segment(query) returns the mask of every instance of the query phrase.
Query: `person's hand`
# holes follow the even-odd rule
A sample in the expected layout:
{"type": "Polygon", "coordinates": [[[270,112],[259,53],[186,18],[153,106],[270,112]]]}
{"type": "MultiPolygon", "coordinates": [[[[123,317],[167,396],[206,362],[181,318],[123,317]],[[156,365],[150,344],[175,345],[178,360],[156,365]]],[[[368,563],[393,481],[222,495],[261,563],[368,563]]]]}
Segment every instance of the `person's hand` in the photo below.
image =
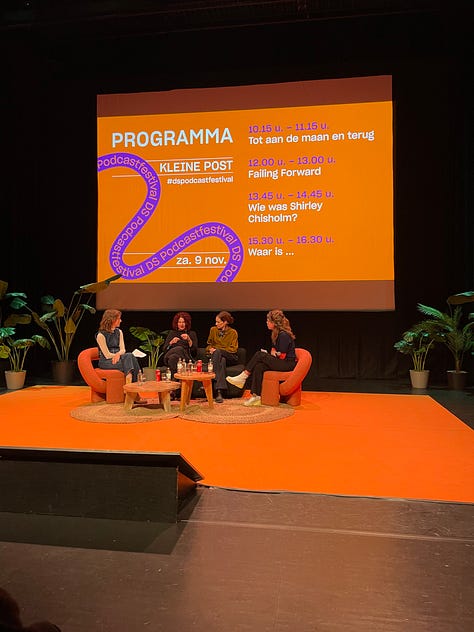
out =
{"type": "Polygon", "coordinates": [[[214,353],[216,349],[214,347],[210,347],[208,350],[208,351],[210,354],[214,353]]]}
{"type": "Polygon", "coordinates": [[[112,360],[112,364],[114,365],[118,363],[120,359],[120,353],[117,353],[113,355],[112,360]]]}
{"type": "Polygon", "coordinates": [[[181,333],[181,339],[182,339],[189,342],[189,337],[187,333],[183,333],[182,335],[181,333]]]}
{"type": "Polygon", "coordinates": [[[179,342],[180,338],[176,336],[170,341],[170,345],[173,344],[177,344],[175,343],[179,342]]]}

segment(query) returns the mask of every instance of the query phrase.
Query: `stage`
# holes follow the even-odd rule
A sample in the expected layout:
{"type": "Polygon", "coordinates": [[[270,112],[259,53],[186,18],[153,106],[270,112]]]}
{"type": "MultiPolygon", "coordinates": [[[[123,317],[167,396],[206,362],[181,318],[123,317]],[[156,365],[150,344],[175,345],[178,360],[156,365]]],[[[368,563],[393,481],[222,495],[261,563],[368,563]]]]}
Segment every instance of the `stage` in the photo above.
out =
{"type": "MultiPolygon", "coordinates": [[[[127,423],[88,422],[73,418],[70,411],[87,406],[89,394],[86,386],[34,386],[0,396],[0,444],[22,452],[26,448],[72,452],[79,459],[94,459],[94,453],[145,462],[148,453],[181,453],[203,477],[174,524],[145,519],[110,519],[94,516],[52,515],[31,512],[34,504],[57,499],[38,480],[31,485],[12,467],[10,477],[2,483],[12,502],[22,496],[29,512],[0,512],[0,584],[18,598],[25,623],[47,617],[68,632],[100,629],[106,632],[127,632],[144,629],[160,632],[176,629],[220,632],[224,629],[312,632],[327,629],[367,632],[465,632],[474,617],[472,583],[473,445],[473,430],[429,395],[324,391],[303,393],[303,403],[289,416],[271,422],[241,417],[223,403],[219,419],[195,421],[174,416],[154,421],[134,419],[127,423]],[[229,423],[228,411],[241,423],[229,423]]],[[[76,488],[64,482],[65,499],[78,492],[81,504],[95,498],[94,479],[87,463],[77,468],[76,488]]],[[[138,499],[139,511],[154,511],[160,504],[152,500],[155,489],[145,481],[130,488],[124,475],[119,486],[138,499]]],[[[466,418],[472,413],[469,393],[443,393],[466,418]]],[[[120,503],[118,507],[135,512],[137,503],[120,503]]],[[[107,504],[94,504],[103,516],[111,497],[106,495],[107,504]]]]}
{"type": "MultiPolygon", "coordinates": [[[[267,422],[226,423],[223,404],[222,416],[205,423],[181,418],[175,406],[176,415],[159,420],[128,423],[101,423],[78,420],[71,416],[72,410],[89,404],[89,389],[85,386],[47,386],[30,387],[2,395],[0,399],[0,445],[4,447],[62,449],[78,451],[125,451],[134,453],[159,452],[181,454],[203,475],[199,485],[245,491],[292,492],[348,496],[429,500],[474,503],[474,432],[449,411],[427,395],[332,392],[304,392],[302,402],[289,417],[267,422]]],[[[232,400],[236,412],[238,401],[232,400]]]]}

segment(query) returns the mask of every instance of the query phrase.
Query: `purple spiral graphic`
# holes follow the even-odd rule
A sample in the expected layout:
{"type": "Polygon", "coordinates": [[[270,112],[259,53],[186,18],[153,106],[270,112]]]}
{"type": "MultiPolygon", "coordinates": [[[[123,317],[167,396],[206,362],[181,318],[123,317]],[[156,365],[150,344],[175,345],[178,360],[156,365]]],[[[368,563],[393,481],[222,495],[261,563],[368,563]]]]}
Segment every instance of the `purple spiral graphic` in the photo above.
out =
{"type": "Polygon", "coordinates": [[[191,245],[203,239],[210,237],[216,237],[222,240],[229,250],[229,260],[216,279],[217,282],[232,282],[242,266],[244,254],[242,243],[236,233],[228,226],[219,222],[206,222],[187,230],[140,263],[130,266],[124,262],[123,257],[125,251],[133,239],[142,229],[151,217],[156,209],[161,195],[161,186],[159,178],[156,172],[150,164],[138,156],[130,153],[118,152],[104,155],[98,158],[98,172],[112,168],[123,167],[130,168],[143,178],[147,186],[147,193],[141,206],[132,218],[120,232],[112,244],[109,255],[109,261],[113,270],[128,279],[137,279],[146,276],[161,267],[191,245]]]}

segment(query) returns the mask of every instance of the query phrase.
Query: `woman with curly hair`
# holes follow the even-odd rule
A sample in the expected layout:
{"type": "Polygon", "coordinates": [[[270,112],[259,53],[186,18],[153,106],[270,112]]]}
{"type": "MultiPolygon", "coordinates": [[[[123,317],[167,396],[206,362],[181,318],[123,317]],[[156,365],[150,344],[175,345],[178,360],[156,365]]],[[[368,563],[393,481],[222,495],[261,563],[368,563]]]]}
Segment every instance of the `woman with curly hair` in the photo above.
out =
{"type": "Polygon", "coordinates": [[[226,380],[238,388],[243,389],[247,380],[251,375],[251,397],[243,403],[247,406],[261,406],[261,395],[264,372],[269,370],[286,372],[293,370],[296,364],[295,341],[295,336],[292,331],[289,321],[281,309],[273,309],[267,313],[267,326],[271,333],[271,339],[272,347],[270,353],[264,350],[257,351],[247,364],[245,370],[235,377],[228,376],[226,380]]]}
{"type": "Polygon", "coordinates": [[[180,358],[188,361],[195,358],[197,353],[198,343],[197,334],[191,329],[192,321],[189,312],[180,311],[174,315],[172,322],[172,327],[167,336],[164,342],[163,347],[165,353],[163,361],[166,366],[171,368],[172,378],[177,371],[177,365],[180,358]]]}

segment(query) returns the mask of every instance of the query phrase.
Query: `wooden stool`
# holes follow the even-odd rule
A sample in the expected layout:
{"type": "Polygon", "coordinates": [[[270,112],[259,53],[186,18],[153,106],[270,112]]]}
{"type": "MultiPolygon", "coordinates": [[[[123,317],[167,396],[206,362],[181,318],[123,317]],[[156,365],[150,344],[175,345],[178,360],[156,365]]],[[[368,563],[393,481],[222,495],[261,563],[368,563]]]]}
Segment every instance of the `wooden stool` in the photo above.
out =
{"type": "Polygon", "coordinates": [[[212,408],[214,403],[212,391],[212,381],[215,377],[215,373],[201,372],[194,371],[190,373],[175,373],[175,378],[180,380],[182,385],[180,407],[180,411],[184,411],[190,400],[194,381],[201,381],[205,391],[209,407],[212,408]]]}
{"type": "Polygon", "coordinates": [[[170,393],[180,387],[180,383],[173,381],[148,381],[144,382],[136,382],[123,385],[123,390],[125,394],[125,399],[124,408],[128,411],[132,410],[134,404],[140,397],[147,398],[153,398],[157,395],[160,403],[165,411],[170,413],[171,407],[170,393]]]}

